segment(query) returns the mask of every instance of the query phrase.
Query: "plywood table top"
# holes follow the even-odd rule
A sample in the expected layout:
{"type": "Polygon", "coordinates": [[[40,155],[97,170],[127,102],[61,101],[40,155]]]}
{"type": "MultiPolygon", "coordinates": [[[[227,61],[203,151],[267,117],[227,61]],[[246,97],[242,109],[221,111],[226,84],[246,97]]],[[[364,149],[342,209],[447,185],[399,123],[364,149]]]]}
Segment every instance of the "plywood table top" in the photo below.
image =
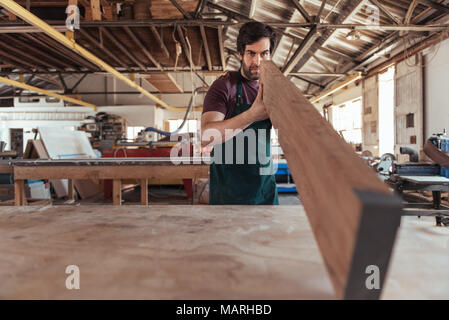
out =
{"type": "MultiPolygon", "coordinates": [[[[94,298],[125,299],[334,299],[334,292],[302,206],[76,206],[50,206],[46,207],[0,207],[0,299],[90,299],[94,298]],[[77,265],[80,270],[80,290],[68,290],[65,286],[67,275],[64,271],[68,265],[77,265]]],[[[434,226],[433,219],[403,218],[383,298],[449,298],[449,279],[447,272],[449,265],[449,228],[434,226]]]]}

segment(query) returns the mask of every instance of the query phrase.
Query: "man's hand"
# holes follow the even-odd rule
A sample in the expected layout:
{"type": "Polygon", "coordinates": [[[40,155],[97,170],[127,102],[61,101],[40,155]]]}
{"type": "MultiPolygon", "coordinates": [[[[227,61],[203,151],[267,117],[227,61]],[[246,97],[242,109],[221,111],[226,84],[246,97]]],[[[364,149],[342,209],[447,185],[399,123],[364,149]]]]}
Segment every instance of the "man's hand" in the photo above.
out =
{"type": "Polygon", "coordinates": [[[261,121],[267,119],[269,116],[266,109],[265,105],[263,101],[263,84],[260,82],[257,96],[253,104],[248,111],[248,114],[252,122],[261,121]]]}

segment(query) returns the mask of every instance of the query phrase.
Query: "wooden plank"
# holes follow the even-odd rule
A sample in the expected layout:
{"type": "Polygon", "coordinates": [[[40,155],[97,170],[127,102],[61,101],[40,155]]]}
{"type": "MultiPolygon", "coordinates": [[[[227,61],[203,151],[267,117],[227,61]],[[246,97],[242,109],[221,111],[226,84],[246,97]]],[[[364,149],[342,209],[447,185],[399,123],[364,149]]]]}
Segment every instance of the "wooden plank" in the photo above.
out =
{"type": "Polygon", "coordinates": [[[13,173],[13,166],[8,164],[0,164],[0,174],[8,174],[13,173]]]}
{"type": "Polygon", "coordinates": [[[375,299],[380,296],[381,290],[369,290],[365,285],[367,275],[366,268],[372,264],[380,269],[380,284],[382,289],[388,267],[391,252],[400,220],[400,202],[377,176],[339,135],[303,95],[293,82],[289,81],[272,62],[262,62],[261,75],[264,90],[263,99],[273,125],[278,131],[278,137],[293,176],[296,185],[335,290],[337,298],[358,299],[375,299]]]}
{"type": "Polygon", "coordinates": [[[121,185],[121,179],[114,179],[113,182],[113,204],[116,205],[121,205],[121,185]]]}
{"type": "Polygon", "coordinates": [[[0,152],[0,157],[17,157],[18,155],[17,151],[13,150],[11,151],[6,151],[0,152]]]}
{"type": "MultiPolygon", "coordinates": [[[[0,299],[217,299],[330,299],[334,297],[331,284],[326,275],[326,270],[302,206],[243,206],[212,206],[168,206],[73,206],[38,208],[0,207],[0,270],[0,299]],[[65,269],[70,263],[80,267],[80,290],[66,290],[65,283],[67,276],[65,269]]],[[[394,252],[392,265],[382,299],[449,299],[447,242],[443,239],[449,237],[449,228],[434,227],[434,218],[403,217],[394,252]]]]}
{"type": "Polygon", "coordinates": [[[127,179],[141,179],[146,178],[150,179],[175,178],[209,178],[209,165],[203,164],[201,165],[143,165],[129,166],[125,165],[115,166],[59,166],[15,166],[14,171],[15,179],[105,179],[116,179],[120,178],[127,179]]]}
{"type": "Polygon", "coordinates": [[[26,148],[23,157],[23,159],[38,159],[36,158],[43,159],[49,159],[49,157],[44,145],[43,146],[42,140],[35,140],[29,139],[27,142],[26,148]]]}
{"type": "Polygon", "coordinates": [[[141,196],[141,204],[144,205],[148,205],[148,179],[142,179],[140,180],[141,196]]]}

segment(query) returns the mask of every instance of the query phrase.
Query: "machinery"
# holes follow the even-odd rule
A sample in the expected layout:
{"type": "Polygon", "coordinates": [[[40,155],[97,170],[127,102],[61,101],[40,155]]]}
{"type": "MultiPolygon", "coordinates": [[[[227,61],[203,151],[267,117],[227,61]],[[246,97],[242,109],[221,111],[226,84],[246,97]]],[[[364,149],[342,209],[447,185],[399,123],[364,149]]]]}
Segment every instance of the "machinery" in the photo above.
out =
{"type": "Polygon", "coordinates": [[[118,116],[110,114],[104,112],[100,112],[93,116],[89,116],[85,119],[89,120],[93,120],[93,123],[84,123],[80,129],[90,134],[90,141],[93,148],[101,150],[108,149],[112,149],[115,141],[120,140],[125,138],[126,132],[126,127],[125,120],[118,116]]]}
{"type": "MultiPolygon", "coordinates": [[[[425,216],[435,216],[437,225],[444,225],[449,226],[449,206],[441,204],[441,192],[449,192],[449,178],[441,175],[442,172],[445,172],[439,164],[435,163],[422,163],[418,162],[418,155],[416,151],[410,148],[400,148],[401,154],[408,154],[411,162],[398,164],[393,154],[384,154],[374,166],[381,179],[402,196],[405,202],[405,206],[404,211],[406,215],[425,216]],[[423,200],[404,193],[407,190],[432,191],[432,203],[428,203],[416,202],[423,200]]],[[[441,148],[442,135],[428,139],[437,147],[441,148]]]]}

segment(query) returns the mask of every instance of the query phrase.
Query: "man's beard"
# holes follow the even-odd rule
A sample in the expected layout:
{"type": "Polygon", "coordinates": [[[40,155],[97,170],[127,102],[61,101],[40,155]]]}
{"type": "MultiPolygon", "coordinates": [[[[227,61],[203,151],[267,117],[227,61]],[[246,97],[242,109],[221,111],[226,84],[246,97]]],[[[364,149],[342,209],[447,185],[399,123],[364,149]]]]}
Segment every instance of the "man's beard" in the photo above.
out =
{"type": "MultiPolygon", "coordinates": [[[[259,72],[255,73],[251,73],[251,67],[248,67],[242,60],[242,70],[245,77],[250,80],[259,80],[259,72]]],[[[259,69],[259,67],[255,67],[258,69],[259,69]]]]}

